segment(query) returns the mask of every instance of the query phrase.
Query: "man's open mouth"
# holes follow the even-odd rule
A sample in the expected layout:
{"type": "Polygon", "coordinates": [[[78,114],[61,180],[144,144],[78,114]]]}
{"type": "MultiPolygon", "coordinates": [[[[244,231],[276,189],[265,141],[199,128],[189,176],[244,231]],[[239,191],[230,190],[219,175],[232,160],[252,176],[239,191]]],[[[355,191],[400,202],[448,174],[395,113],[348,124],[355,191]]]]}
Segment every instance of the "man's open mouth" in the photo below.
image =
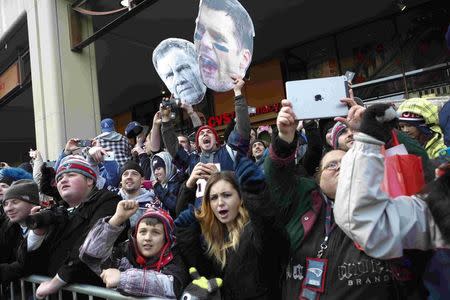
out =
{"type": "Polygon", "coordinates": [[[208,75],[210,76],[216,73],[218,69],[218,65],[210,58],[206,56],[201,55],[199,61],[201,70],[204,75],[208,75]]]}

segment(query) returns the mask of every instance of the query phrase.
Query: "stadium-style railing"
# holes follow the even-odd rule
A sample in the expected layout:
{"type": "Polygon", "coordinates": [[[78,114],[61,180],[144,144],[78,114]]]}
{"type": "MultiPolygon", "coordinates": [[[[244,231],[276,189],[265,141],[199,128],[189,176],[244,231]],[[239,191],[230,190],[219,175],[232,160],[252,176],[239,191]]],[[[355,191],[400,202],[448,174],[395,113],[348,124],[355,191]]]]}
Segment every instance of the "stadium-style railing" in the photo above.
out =
{"type": "MultiPolygon", "coordinates": [[[[71,284],[64,287],[58,294],[58,299],[63,300],[63,290],[72,294],[72,299],[77,300],[80,295],[85,295],[91,300],[101,298],[111,300],[130,300],[134,299],[157,300],[163,300],[162,298],[152,297],[136,297],[126,296],[121,294],[115,290],[101,287],[83,284],[71,284]]],[[[19,283],[20,289],[14,287],[14,283],[10,283],[9,290],[3,285],[0,292],[1,299],[7,299],[14,300],[18,299],[23,300],[33,299],[37,288],[40,283],[50,280],[51,278],[44,276],[36,275],[32,275],[27,277],[20,279],[19,283]]]]}

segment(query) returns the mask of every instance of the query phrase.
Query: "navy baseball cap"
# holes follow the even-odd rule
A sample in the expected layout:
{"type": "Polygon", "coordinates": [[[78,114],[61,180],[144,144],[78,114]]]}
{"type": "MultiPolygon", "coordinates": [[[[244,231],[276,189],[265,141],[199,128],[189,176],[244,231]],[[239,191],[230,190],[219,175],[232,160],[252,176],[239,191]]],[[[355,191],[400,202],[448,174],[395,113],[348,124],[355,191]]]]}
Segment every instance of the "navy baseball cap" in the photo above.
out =
{"type": "Polygon", "coordinates": [[[127,126],[125,130],[125,136],[129,138],[133,138],[140,134],[143,130],[143,126],[138,122],[134,121],[131,121],[127,126]]]}
{"type": "Polygon", "coordinates": [[[110,132],[115,131],[115,127],[114,120],[109,118],[108,118],[101,120],[101,132],[110,132]]]}

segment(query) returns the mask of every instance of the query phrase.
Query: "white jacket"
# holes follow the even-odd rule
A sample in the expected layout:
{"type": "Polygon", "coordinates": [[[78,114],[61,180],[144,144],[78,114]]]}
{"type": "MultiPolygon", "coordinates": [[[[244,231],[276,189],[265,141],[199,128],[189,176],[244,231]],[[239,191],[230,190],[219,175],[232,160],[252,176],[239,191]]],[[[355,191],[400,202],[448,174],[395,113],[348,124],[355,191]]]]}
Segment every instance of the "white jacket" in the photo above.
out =
{"type": "Polygon", "coordinates": [[[448,248],[443,239],[440,231],[435,223],[426,203],[417,196],[402,196],[392,199],[380,189],[384,174],[384,157],[380,154],[383,143],[366,134],[359,133],[354,136],[355,140],[353,147],[349,150],[342,160],[334,209],[335,220],[339,227],[352,239],[361,246],[368,255],[380,259],[389,259],[403,256],[403,249],[416,249],[423,250],[441,248],[448,248]]]}

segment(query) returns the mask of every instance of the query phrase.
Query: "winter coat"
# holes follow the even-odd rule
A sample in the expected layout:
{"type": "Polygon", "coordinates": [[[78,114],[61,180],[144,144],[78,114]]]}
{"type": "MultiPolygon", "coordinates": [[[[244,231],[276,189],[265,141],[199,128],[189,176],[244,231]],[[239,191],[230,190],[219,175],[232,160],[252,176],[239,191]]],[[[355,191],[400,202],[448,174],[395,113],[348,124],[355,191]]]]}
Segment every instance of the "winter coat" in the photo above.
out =
{"type": "Polygon", "coordinates": [[[173,299],[180,296],[184,287],[186,286],[189,280],[189,276],[181,258],[175,249],[172,249],[173,259],[159,271],[150,269],[144,270],[136,261],[136,251],[131,235],[128,240],[122,243],[113,249],[114,243],[126,227],[123,225],[119,227],[113,226],[108,223],[109,218],[104,218],[99,220],[92,229],[85,241],[80,250],[80,259],[84,262],[96,273],[100,275],[101,269],[112,268],[117,268],[121,271],[120,279],[117,290],[124,294],[142,297],[149,296],[173,299]]]}
{"type": "Polygon", "coordinates": [[[439,113],[439,123],[444,135],[444,142],[446,146],[450,147],[450,100],[446,102],[442,108],[439,113]]]}
{"type": "MultiPolygon", "coordinates": [[[[288,266],[286,270],[286,276],[283,286],[283,299],[298,299],[303,290],[302,285],[306,275],[307,258],[316,258],[323,242],[325,237],[325,222],[327,202],[332,212],[333,202],[324,195],[312,180],[295,175],[294,159],[297,142],[297,136],[290,145],[276,136],[270,148],[270,154],[266,161],[266,175],[268,184],[271,190],[273,199],[278,201],[278,209],[290,238],[291,245],[288,266]]],[[[327,247],[322,258],[327,260],[327,270],[325,274],[324,292],[319,294],[321,300],[328,299],[393,299],[401,297],[400,295],[405,289],[392,278],[391,272],[392,268],[387,262],[370,257],[359,248],[339,227],[335,226],[329,237],[327,247]]],[[[396,262],[394,266],[403,271],[403,262],[396,262]]]]}
{"type": "MultiPolygon", "coordinates": [[[[163,208],[169,211],[172,217],[175,217],[175,210],[177,203],[177,199],[180,187],[184,180],[185,176],[181,171],[180,173],[172,162],[172,158],[168,152],[160,152],[154,155],[160,157],[164,161],[165,165],[165,169],[167,181],[163,183],[156,181],[153,188],[158,199],[162,202],[163,208]]],[[[153,175],[154,173],[154,169],[152,164],[151,169],[153,175]]]]}
{"type": "Polygon", "coordinates": [[[407,100],[406,100],[399,106],[398,111],[400,113],[407,112],[411,112],[422,116],[428,128],[432,131],[433,135],[429,141],[423,146],[431,159],[437,158],[440,151],[446,148],[444,141],[444,136],[441,129],[439,125],[439,119],[438,110],[437,106],[432,103],[428,100],[421,98],[412,98],[407,100]]]}
{"type": "Polygon", "coordinates": [[[287,257],[288,249],[287,238],[283,229],[278,224],[278,218],[272,206],[262,173],[256,165],[247,158],[242,158],[236,169],[236,175],[239,179],[244,205],[250,214],[250,220],[245,226],[241,234],[237,250],[228,249],[225,267],[222,269],[217,261],[206,254],[206,247],[199,224],[195,222],[188,227],[177,227],[177,241],[184,260],[188,267],[196,267],[200,274],[208,278],[219,277],[223,279],[223,285],[221,289],[222,299],[281,299],[280,286],[285,262],[283,258],[287,257]]]}
{"type": "Polygon", "coordinates": [[[83,202],[69,214],[64,223],[53,226],[40,247],[36,250],[27,252],[27,243],[22,243],[25,245],[21,250],[25,258],[25,265],[28,272],[35,274],[40,274],[53,277],[57,274],[61,279],[67,283],[73,282],[99,285],[103,285],[99,277],[88,268],[79,258],[79,249],[87,235],[89,231],[99,219],[114,214],[117,204],[121,200],[118,195],[108,191],[94,188],[88,196],[87,200],[83,202]]]}
{"type": "Polygon", "coordinates": [[[355,142],[353,146],[344,157],[341,164],[339,184],[336,195],[335,216],[337,224],[362,247],[367,254],[373,257],[384,259],[403,257],[403,249],[414,249],[425,250],[445,247],[445,243],[439,230],[425,202],[417,196],[402,196],[392,199],[379,188],[384,174],[384,161],[381,151],[382,142],[362,133],[357,133],[355,137],[355,142]]]}
{"type": "Polygon", "coordinates": [[[18,250],[20,245],[24,239],[22,234],[22,230],[19,224],[15,223],[12,223],[5,219],[0,226],[0,283],[4,283],[18,279],[26,274],[24,268],[22,261],[18,257],[18,250]]]}
{"type": "Polygon", "coordinates": [[[182,172],[187,171],[189,175],[197,163],[200,162],[206,163],[211,161],[214,163],[220,163],[221,170],[233,170],[236,151],[244,155],[248,154],[250,131],[250,122],[248,114],[248,108],[244,96],[239,96],[235,98],[235,107],[237,123],[234,129],[229,136],[226,145],[222,145],[214,152],[210,153],[210,159],[206,159],[206,156],[195,153],[187,153],[178,143],[174,128],[172,122],[162,122],[162,137],[168,151],[173,159],[173,164],[182,172]]]}

